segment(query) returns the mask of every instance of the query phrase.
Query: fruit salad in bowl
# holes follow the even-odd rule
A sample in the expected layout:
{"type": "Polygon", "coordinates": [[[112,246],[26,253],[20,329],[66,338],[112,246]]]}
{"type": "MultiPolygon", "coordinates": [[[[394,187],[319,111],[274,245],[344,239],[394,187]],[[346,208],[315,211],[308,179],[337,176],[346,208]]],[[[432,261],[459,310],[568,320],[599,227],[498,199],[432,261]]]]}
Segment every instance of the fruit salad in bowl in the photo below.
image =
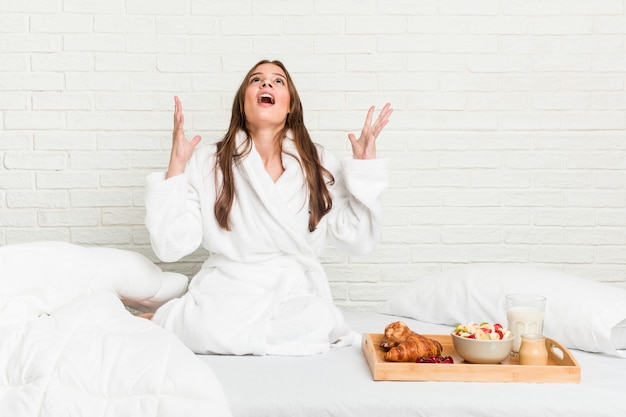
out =
{"type": "Polygon", "coordinates": [[[473,322],[468,324],[458,324],[455,328],[453,332],[456,336],[472,339],[487,340],[500,340],[514,337],[513,333],[508,329],[499,323],[491,324],[487,322],[482,322],[479,324],[473,322]]]}
{"type": "Polygon", "coordinates": [[[457,325],[451,333],[453,345],[458,355],[466,362],[480,364],[496,364],[501,362],[507,358],[511,352],[514,338],[512,332],[498,323],[492,324],[486,322],[478,323],[461,324],[457,325]]]}

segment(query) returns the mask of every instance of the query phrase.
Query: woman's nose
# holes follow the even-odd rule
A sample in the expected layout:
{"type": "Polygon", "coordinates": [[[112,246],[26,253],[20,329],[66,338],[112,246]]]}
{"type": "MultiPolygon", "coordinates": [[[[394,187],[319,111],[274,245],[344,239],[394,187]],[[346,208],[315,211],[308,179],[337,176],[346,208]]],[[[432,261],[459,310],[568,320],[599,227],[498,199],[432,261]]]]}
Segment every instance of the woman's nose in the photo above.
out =
{"type": "Polygon", "coordinates": [[[262,80],[261,85],[261,87],[272,87],[272,85],[270,81],[268,80],[262,80]]]}

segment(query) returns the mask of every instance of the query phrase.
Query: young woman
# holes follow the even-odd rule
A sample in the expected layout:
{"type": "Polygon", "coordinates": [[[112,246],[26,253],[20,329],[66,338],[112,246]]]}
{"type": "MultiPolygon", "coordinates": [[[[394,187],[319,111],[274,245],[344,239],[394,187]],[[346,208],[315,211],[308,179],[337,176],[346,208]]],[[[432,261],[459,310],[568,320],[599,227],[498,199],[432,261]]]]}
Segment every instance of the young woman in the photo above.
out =
{"type": "Polygon", "coordinates": [[[319,259],[327,243],[353,254],[365,254],[379,241],[381,219],[379,196],[387,188],[388,164],[386,159],[376,159],[376,139],[393,111],[387,103],[373,123],[374,107],[370,108],[360,137],[348,134],[354,156],[341,162],[312,141],[304,124],[301,102],[290,75],[280,61],[261,61],[248,72],[235,96],[229,128],[222,140],[215,144],[197,147],[201,137],[186,140],[181,101],[175,96],[173,141],[170,162],[166,173],[153,173],[147,178],[146,223],[156,255],[165,262],[176,261],[203,246],[210,254],[201,269],[191,281],[186,295],[167,303],[157,310],[152,320],[174,333],[195,352],[202,354],[307,355],[327,351],[331,345],[346,346],[352,342],[353,336],[333,302],[325,273],[319,259]]]}

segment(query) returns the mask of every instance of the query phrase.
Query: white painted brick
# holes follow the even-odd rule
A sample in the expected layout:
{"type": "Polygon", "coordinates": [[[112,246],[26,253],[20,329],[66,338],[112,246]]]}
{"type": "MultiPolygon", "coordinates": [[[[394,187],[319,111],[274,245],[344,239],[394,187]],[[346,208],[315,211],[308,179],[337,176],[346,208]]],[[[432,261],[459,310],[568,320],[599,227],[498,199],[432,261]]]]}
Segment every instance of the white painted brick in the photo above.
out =
{"type": "Polygon", "coordinates": [[[148,93],[114,93],[102,92],[95,95],[95,108],[99,110],[117,110],[152,111],[157,109],[158,100],[157,95],[148,93]]]}
{"type": "MultiPolygon", "coordinates": [[[[9,170],[4,170],[0,169],[0,190],[7,191],[5,190],[20,189],[33,189],[35,182],[35,174],[31,172],[16,172],[9,170]]],[[[5,203],[6,201],[6,192],[0,200],[0,204],[5,203]]]]}
{"type": "Polygon", "coordinates": [[[157,58],[157,70],[161,72],[215,72],[219,71],[219,61],[210,57],[205,55],[186,54],[182,54],[173,59],[170,56],[157,58]]]}
{"type": "Polygon", "coordinates": [[[192,0],[191,5],[191,11],[192,15],[206,15],[225,16],[232,15],[236,16],[241,15],[249,15],[252,11],[252,3],[247,1],[239,2],[234,2],[231,0],[222,0],[200,1],[192,0]]]}
{"type": "Polygon", "coordinates": [[[32,34],[3,34],[0,38],[0,52],[5,53],[22,53],[26,52],[30,53],[43,52],[56,52],[60,51],[63,40],[60,35],[40,34],[36,35],[32,34]]]}
{"type": "Polygon", "coordinates": [[[126,12],[130,14],[151,15],[180,15],[184,14],[188,11],[190,0],[181,0],[173,2],[168,0],[126,0],[125,3],[126,12]]]}
{"type": "Polygon", "coordinates": [[[99,175],[93,172],[75,171],[60,171],[58,172],[48,172],[44,174],[37,174],[36,186],[38,190],[52,189],[56,190],[63,189],[84,189],[97,188],[99,184],[99,175]]]}
{"type": "Polygon", "coordinates": [[[95,56],[95,70],[99,72],[101,71],[108,72],[145,72],[154,71],[157,66],[157,60],[152,54],[116,53],[100,53],[95,56]]]}
{"type": "Polygon", "coordinates": [[[219,24],[219,20],[206,17],[199,17],[191,18],[187,16],[169,16],[167,17],[157,17],[155,20],[155,30],[157,34],[188,34],[196,36],[199,35],[216,35],[219,24]]]}
{"type": "Polygon", "coordinates": [[[91,53],[96,52],[106,52],[123,51],[125,43],[124,37],[115,34],[111,35],[107,34],[73,34],[69,35],[65,35],[63,39],[63,48],[65,51],[82,52],[87,52],[91,53]]]}
{"type": "Polygon", "coordinates": [[[563,11],[565,14],[580,15],[597,15],[624,14],[624,2],[621,0],[598,0],[591,2],[583,0],[571,0],[563,4],[563,11]]]}
{"type": "Polygon", "coordinates": [[[449,15],[494,15],[498,14],[500,7],[499,1],[495,0],[484,0],[472,1],[471,3],[461,0],[445,0],[440,2],[439,7],[439,13],[449,15]]]}
{"type": "Polygon", "coordinates": [[[100,169],[104,170],[115,169],[122,169],[130,167],[130,156],[126,153],[117,153],[101,151],[102,152],[88,152],[77,151],[69,153],[70,168],[78,170],[96,170],[100,169]]]}
{"type": "Polygon", "coordinates": [[[71,207],[89,207],[93,208],[98,207],[128,207],[132,205],[132,193],[128,190],[121,189],[117,190],[105,189],[107,190],[71,190],[70,195],[71,207]]]}
{"type": "Polygon", "coordinates": [[[135,33],[155,33],[155,21],[153,17],[143,16],[115,15],[93,15],[94,23],[94,32],[107,33],[124,33],[128,34],[135,33]]]}
{"type": "Polygon", "coordinates": [[[527,72],[530,65],[529,59],[526,57],[517,55],[495,54],[490,55],[470,55],[467,59],[467,69],[472,72],[481,72],[485,73],[496,72],[498,73],[503,72],[509,73],[522,72],[527,72]]]}
{"type": "Polygon", "coordinates": [[[539,245],[532,248],[530,258],[533,262],[556,263],[560,264],[565,263],[591,263],[594,259],[594,253],[587,248],[575,246],[566,246],[554,247],[542,245],[539,245]]]}
{"type": "Polygon", "coordinates": [[[500,205],[500,194],[496,191],[456,191],[450,192],[445,190],[442,194],[442,205],[450,207],[491,207],[500,205]]]}
{"type": "Polygon", "coordinates": [[[410,185],[413,187],[431,187],[435,188],[448,187],[468,187],[470,184],[470,176],[466,170],[439,170],[435,171],[423,170],[412,172],[410,175],[410,185]]]}
{"type": "Polygon", "coordinates": [[[282,23],[284,28],[284,33],[287,35],[313,35],[317,36],[326,35],[338,35],[344,33],[346,24],[344,17],[324,16],[290,16],[289,19],[285,19],[282,23]]]}
{"type": "Polygon", "coordinates": [[[481,207],[477,205],[477,206],[469,211],[469,218],[468,223],[475,225],[491,225],[495,224],[508,225],[530,225],[532,217],[530,210],[519,208],[484,207],[481,207]]]}
{"type": "Polygon", "coordinates": [[[87,150],[94,150],[96,147],[95,135],[83,132],[72,132],[62,131],[58,132],[52,131],[44,131],[35,133],[34,142],[34,149],[40,151],[48,151],[87,150]]]}
{"type": "Polygon", "coordinates": [[[42,210],[38,212],[38,224],[43,227],[89,227],[98,226],[100,223],[100,211],[90,208],[88,209],[74,209],[52,210],[42,210]]]}
{"type": "Polygon", "coordinates": [[[124,8],[125,0],[91,0],[87,1],[81,0],[64,0],[63,5],[64,12],[76,13],[95,14],[123,14],[124,8]]]}
{"type": "Polygon", "coordinates": [[[593,183],[593,179],[589,172],[578,170],[574,172],[542,172],[533,174],[533,183],[535,187],[559,190],[568,189],[588,189],[592,187],[593,183]]]}
{"type": "Polygon", "coordinates": [[[360,35],[367,34],[376,34],[377,39],[383,34],[403,34],[407,32],[407,21],[405,17],[391,16],[352,16],[346,18],[346,27],[345,32],[348,34],[356,34],[360,35]]]}
{"type": "Polygon", "coordinates": [[[524,35],[519,36],[508,36],[498,39],[501,51],[511,54],[551,55],[561,55],[562,45],[564,41],[561,36],[551,36],[531,37],[524,35]]]}
{"type": "MultiPolygon", "coordinates": [[[[408,22],[407,33],[420,33],[432,35],[442,34],[446,35],[453,34],[460,34],[468,32],[468,19],[471,23],[472,20],[466,17],[452,16],[435,16],[421,15],[421,13],[411,14],[407,16],[408,22]]],[[[437,39],[435,36],[433,39],[437,39]]]]}
{"type": "Polygon", "coordinates": [[[72,112],[67,114],[67,128],[71,130],[77,130],[92,129],[110,131],[122,131],[145,130],[149,131],[156,130],[162,130],[171,131],[172,117],[169,113],[166,115],[154,112],[135,114],[135,112],[129,112],[109,111],[107,112],[72,112]]]}
{"type": "Polygon", "coordinates": [[[562,52],[564,55],[575,54],[582,54],[584,53],[598,55],[602,54],[621,55],[623,48],[623,37],[620,35],[609,35],[607,36],[596,35],[592,36],[568,36],[562,39],[562,52]]]}
{"type": "Polygon", "coordinates": [[[599,56],[595,57],[590,66],[593,71],[600,72],[619,72],[623,73],[626,69],[626,56],[622,55],[604,56],[599,56]]]}
{"type": "Polygon", "coordinates": [[[145,217],[145,210],[143,209],[125,208],[121,209],[107,208],[102,210],[102,225],[107,226],[130,226],[144,223],[143,222],[145,217]]]}
{"type": "Polygon", "coordinates": [[[31,112],[6,112],[4,115],[4,124],[7,129],[13,129],[17,130],[30,129],[38,130],[51,129],[63,129],[65,126],[64,114],[50,111],[33,111],[31,112]]]}
{"type": "Polygon", "coordinates": [[[510,76],[503,76],[499,78],[502,86],[502,91],[529,91],[533,92],[540,91],[556,91],[560,89],[561,81],[559,76],[551,75],[532,75],[517,74],[510,76]]]}
{"type": "Polygon", "coordinates": [[[31,228],[36,226],[36,212],[32,209],[8,209],[4,208],[0,210],[0,227],[4,228],[17,227],[26,227],[31,228]]]}
{"type": "MultiPolygon", "coordinates": [[[[578,272],[626,287],[622,246],[626,240],[626,159],[626,116],[624,37],[624,0],[554,0],[408,1],[378,2],[366,0],[304,2],[266,1],[262,2],[133,0],[68,0],[61,2],[5,0],[0,6],[0,126],[0,244],[48,239],[139,249],[155,259],[143,221],[146,174],[166,168],[171,146],[173,94],[183,98],[187,135],[202,134],[202,147],[220,139],[228,125],[233,97],[246,71],[260,58],[281,59],[291,72],[302,97],[307,125],[314,139],[341,158],[352,154],[346,133],[360,131],[368,107],[390,101],[395,109],[389,125],[377,140],[378,153],[390,160],[390,187],[382,196],[383,217],[382,241],[370,255],[351,257],[330,247],[322,260],[328,271],[333,295],[345,309],[373,309],[401,284],[420,276],[467,263],[531,264],[578,272]]],[[[194,275],[207,254],[200,250],[168,268],[194,275]]]]}
{"type": "Polygon", "coordinates": [[[536,35],[551,35],[553,34],[566,35],[589,34],[593,32],[593,19],[589,16],[560,16],[558,17],[536,17],[531,20],[530,29],[530,33],[536,35]]]}
{"type": "Polygon", "coordinates": [[[469,223],[470,215],[469,211],[465,208],[438,207],[434,210],[430,208],[411,209],[411,224],[416,225],[463,225],[469,223]]]}
{"type": "Polygon", "coordinates": [[[604,263],[617,264],[622,265],[626,263],[626,252],[622,244],[618,246],[599,247],[595,249],[595,261],[601,264],[604,263]]]}
{"type": "Polygon", "coordinates": [[[469,263],[476,263],[484,262],[491,263],[526,263],[531,259],[531,255],[528,253],[532,250],[526,246],[492,245],[483,246],[481,245],[472,245],[469,256],[469,263]]]}
{"type": "Polygon", "coordinates": [[[44,15],[38,14],[30,17],[29,24],[29,31],[32,33],[88,33],[93,31],[93,19],[91,16],[78,14],[74,15],[67,14],[59,15],[44,15]]]}
{"type": "Polygon", "coordinates": [[[576,112],[573,111],[569,112],[563,112],[560,114],[561,124],[568,129],[583,130],[622,130],[626,129],[626,119],[623,112],[615,111],[607,112],[609,111],[576,112]]]}
{"type": "Polygon", "coordinates": [[[568,244],[577,245],[622,245],[626,240],[626,231],[622,228],[618,229],[602,228],[598,227],[593,229],[573,228],[567,228],[564,232],[565,236],[565,240],[568,244]]]}
{"type": "Polygon", "coordinates": [[[69,199],[66,190],[55,190],[51,191],[47,190],[39,191],[9,191],[6,196],[7,206],[9,208],[64,208],[68,206],[69,199]]]}
{"type": "Polygon", "coordinates": [[[5,232],[7,244],[14,244],[41,241],[70,241],[70,232],[68,228],[62,228],[19,228],[7,229],[5,232]]]}
{"type": "Polygon", "coordinates": [[[565,237],[565,229],[561,227],[535,227],[531,228],[525,227],[508,227],[503,230],[503,242],[507,244],[518,245],[562,245],[567,241],[565,237]]]}
{"type": "Polygon", "coordinates": [[[115,73],[105,73],[101,72],[95,73],[72,73],[74,72],[65,74],[65,79],[66,89],[69,91],[128,91],[129,87],[129,78],[127,74],[115,73]]]}
{"type": "Polygon", "coordinates": [[[626,18],[623,14],[618,16],[598,16],[593,19],[593,29],[594,33],[607,34],[626,34],[626,18]]]}
{"type": "Polygon", "coordinates": [[[25,150],[32,149],[32,135],[26,133],[12,132],[8,132],[0,131],[0,150],[25,150]]]}
{"type": "Polygon", "coordinates": [[[0,88],[3,91],[59,91],[63,89],[64,81],[62,74],[54,73],[22,73],[18,74],[12,73],[4,73],[0,72],[0,88]]]}
{"type": "Polygon", "coordinates": [[[108,246],[123,245],[132,243],[132,234],[125,228],[115,228],[111,227],[105,228],[79,227],[71,228],[71,239],[73,243],[81,245],[95,245],[108,246]]]}
{"type": "Polygon", "coordinates": [[[424,262],[435,263],[443,263],[447,262],[454,263],[467,263],[470,258],[470,251],[468,246],[460,245],[417,245],[411,247],[411,256],[410,261],[414,263],[420,263],[424,262]]]}
{"type": "Polygon", "coordinates": [[[608,191],[578,191],[576,192],[570,191],[565,194],[565,203],[566,207],[601,207],[626,208],[626,196],[623,191],[612,192],[608,191]]]}
{"type": "MultiPolygon", "coordinates": [[[[504,206],[511,207],[560,207],[564,206],[565,200],[565,193],[528,190],[523,190],[521,191],[509,191],[502,193],[502,202],[504,206]]],[[[500,221],[495,219],[494,219],[496,223],[500,221]]]]}
{"type": "MultiPolygon", "coordinates": [[[[141,171],[137,169],[126,171],[107,171],[104,173],[100,174],[99,183],[101,187],[134,187],[137,189],[144,189],[146,182],[146,177],[149,173],[157,170],[141,171]]],[[[164,164],[160,169],[164,171],[166,167],[164,164]]]]}
{"type": "Polygon", "coordinates": [[[4,156],[4,166],[9,169],[31,170],[34,172],[52,170],[60,170],[66,168],[68,164],[67,157],[63,152],[38,152],[7,152],[4,156]]]}
{"type": "Polygon", "coordinates": [[[438,228],[434,227],[387,227],[382,234],[382,244],[424,244],[431,243],[435,244],[441,242],[441,233],[438,228]]]}
{"type": "Polygon", "coordinates": [[[0,72],[11,72],[15,73],[28,71],[29,65],[29,58],[26,54],[22,53],[13,53],[9,54],[3,54],[3,58],[0,62],[0,72]]]}
{"type": "Polygon", "coordinates": [[[508,15],[526,15],[533,16],[554,15],[558,15],[562,14],[562,2],[559,0],[513,0],[509,1],[503,2],[502,7],[503,14],[508,15]]]}
{"type": "Polygon", "coordinates": [[[587,110],[591,108],[591,94],[587,93],[540,93],[535,95],[528,105],[534,110],[587,110]]]}
{"type": "MultiPolygon", "coordinates": [[[[273,36],[266,37],[262,36],[258,36],[253,38],[253,54],[261,56],[265,56],[271,59],[276,56],[281,56],[289,53],[294,50],[298,50],[300,53],[313,55],[318,48],[317,45],[318,41],[311,39],[308,37],[294,36],[277,38],[273,36]]],[[[322,53],[332,53],[331,50],[324,50],[320,48],[322,53]]],[[[322,42],[322,48],[328,45],[322,42]]]]}
{"type": "MultiPolygon", "coordinates": [[[[450,26],[444,28],[443,33],[453,33],[455,32],[462,33],[464,27],[467,27],[467,32],[471,34],[489,34],[512,35],[524,35],[528,33],[529,24],[530,20],[526,17],[508,16],[492,16],[486,17],[482,16],[469,17],[457,18],[449,19],[450,26]]],[[[500,42],[506,42],[510,37],[500,38],[500,42]]],[[[437,28],[429,28],[429,32],[437,31],[437,28]]],[[[423,24],[430,24],[426,20],[423,24]]]]}
{"type": "Polygon", "coordinates": [[[380,10],[380,14],[385,15],[418,16],[431,15],[437,15],[438,9],[438,4],[434,2],[421,0],[393,0],[395,1],[381,2],[376,7],[380,10]]]}
{"type": "Polygon", "coordinates": [[[89,110],[94,108],[94,101],[91,94],[81,93],[75,93],[44,92],[32,94],[32,110],[89,110]]]}
{"type": "Polygon", "coordinates": [[[439,206],[441,202],[441,193],[438,191],[425,191],[413,189],[403,190],[388,189],[385,193],[385,200],[389,207],[414,207],[429,206],[427,207],[439,206]]]}
{"type": "Polygon", "coordinates": [[[534,220],[534,224],[542,226],[591,226],[595,225],[595,212],[591,209],[543,209],[534,212],[533,216],[534,220]]]}
{"type": "Polygon", "coordinates": [[[13,14],[7,13],[2,13],[0,16],[0,33],[27,33],[29,30],[29,19],[28,15],[13,14]]]}

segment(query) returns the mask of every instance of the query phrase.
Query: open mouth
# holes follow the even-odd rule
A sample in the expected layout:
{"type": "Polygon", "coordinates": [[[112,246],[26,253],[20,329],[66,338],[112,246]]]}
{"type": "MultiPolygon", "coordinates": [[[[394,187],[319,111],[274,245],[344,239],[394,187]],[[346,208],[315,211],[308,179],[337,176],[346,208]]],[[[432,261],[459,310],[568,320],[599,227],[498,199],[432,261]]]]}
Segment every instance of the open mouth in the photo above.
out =
{"type": "Polygon", "coordinates": [[[258,103],[273,104],[274,104],[274,98],[272,95],[265,93],[258,96],[258,103]]]}

